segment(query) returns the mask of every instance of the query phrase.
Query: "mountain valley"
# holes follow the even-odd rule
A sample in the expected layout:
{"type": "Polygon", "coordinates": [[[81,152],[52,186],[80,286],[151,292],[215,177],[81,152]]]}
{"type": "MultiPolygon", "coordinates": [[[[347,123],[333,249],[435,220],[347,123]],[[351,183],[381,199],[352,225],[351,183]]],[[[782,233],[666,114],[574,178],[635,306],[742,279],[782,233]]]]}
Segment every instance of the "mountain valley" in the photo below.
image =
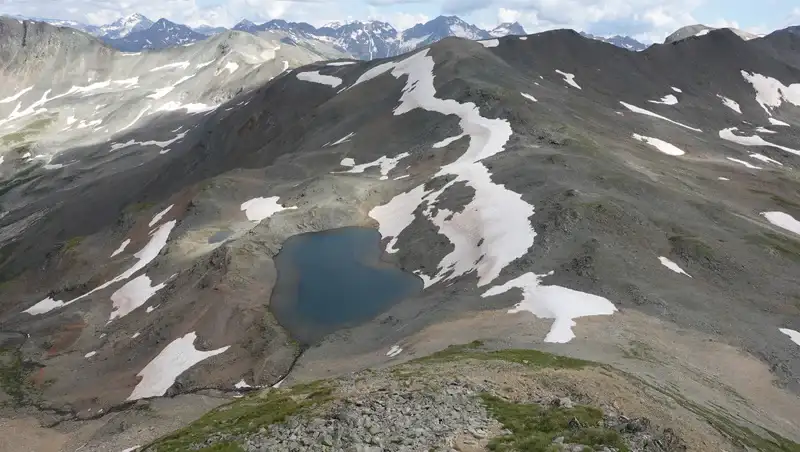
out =
{"type": "Polygon", "coordinates": [[[166,32],[153,48],[123,47],[122,41],[151,40],[154,26],[171,32],[168,22],[119,21],[111,39],[38,21],[0,19],[0,121],[0,450],[85,451],[441,450],[792,451],[800,449],[800,175],[800,35],[787,28],[758,38],[727,29],[681,29],[666,43],[637,49],[561,29],[530,35],[512,22],[489,32],[445,16],[400,32],[385,22],[351,23],[316,28],[280,21],[259,25],[247,23],[209,37],[189,28],[184,42],[166,32]]]}

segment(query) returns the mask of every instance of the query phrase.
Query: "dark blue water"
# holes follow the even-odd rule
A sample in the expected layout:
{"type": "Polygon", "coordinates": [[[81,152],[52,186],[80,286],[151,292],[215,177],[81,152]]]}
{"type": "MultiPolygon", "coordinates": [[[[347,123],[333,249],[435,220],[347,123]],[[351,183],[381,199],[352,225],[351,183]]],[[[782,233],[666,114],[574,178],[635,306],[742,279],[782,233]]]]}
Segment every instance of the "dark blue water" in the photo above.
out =
{"type": "Polygon", "coordinates": [[[303,234],[291,237],[285,242],[275,261],[278,272],[278,280],[271,297],[271,308],[279,323],[288,330],[294,338],[304,344],[313,344],[329,333],[345,327],[357,325],[373,318],[401,300],[421,291],[423,282],[414,275],[381,261],[380,234],[374,229],[349,227],[321,232],[303,234]]]}
{"type": "Polygon", "coordinates": [[[208,239],[208,243],[211,244],[218,243],[223,241],[230,237],[233,233],[234,232],[226,230],[222,230],[215,233],[211,236],[208,239]]]}

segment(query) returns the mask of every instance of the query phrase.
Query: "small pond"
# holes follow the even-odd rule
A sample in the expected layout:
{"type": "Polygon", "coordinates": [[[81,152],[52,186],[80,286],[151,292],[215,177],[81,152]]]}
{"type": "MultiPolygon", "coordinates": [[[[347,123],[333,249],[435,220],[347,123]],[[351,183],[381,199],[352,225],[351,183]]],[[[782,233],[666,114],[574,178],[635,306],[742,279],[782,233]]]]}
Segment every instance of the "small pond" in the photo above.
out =
{"type": "Polygon", "coordinates": [[[297,340],[304,344],[313,344],[329,333],[367,321],[390,308],[394,304],[422,290],[422,281],[414,275],[381,261],[382,250],[378,231],[369,228],[347,227],[327,231],[297,235],[288,239],[275,259],[278,275],[278,280],[271,297],[271,308],[278,321],[297,340]]]}

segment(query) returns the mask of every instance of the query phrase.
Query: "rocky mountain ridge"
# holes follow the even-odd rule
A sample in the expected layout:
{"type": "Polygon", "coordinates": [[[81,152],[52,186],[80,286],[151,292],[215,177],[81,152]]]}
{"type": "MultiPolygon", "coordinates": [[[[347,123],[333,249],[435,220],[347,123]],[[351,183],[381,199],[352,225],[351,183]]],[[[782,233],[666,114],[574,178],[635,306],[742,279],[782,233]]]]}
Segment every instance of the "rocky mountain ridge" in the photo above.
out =
{"type": "MultiPolygon", "coordinates": [[[[366,21],[332,22],[318,28],[303,22],[290,22],[280,19],[274,19],[260,24],[244,19],[231,29],[256,34],[267,31],[280,31],[301,40],[316,39],[335,46],[359,59],[370,59],[391,57],[432,43],[449,36],[478,40],[514,35],[526,35],[525,29],[518,23],[503,23],[488,31],[466,22],[456,16],[440,16],[428,22],[400,31],[388,23],[374,20],[366,21]]],[[[204,26],[193,29],[161,18],[156,24],[140,14],[134,14],[103,26],[91,26],[75,22],[46,19],[41,20],[56,25],[69,26],[99,37],[117,49],[125,51],[136,51],[165,48],[176,45],[184,45],[201,40],[205,37],[221,32],[225,28],[204,26]],[[165,28],[172,31],[165,33],[165,28]]],[[[630,50],[640,50],[646,47],[629,37],[616,36],[608,39],[586,34],[586,36],[605,41],[630,50]]]]}

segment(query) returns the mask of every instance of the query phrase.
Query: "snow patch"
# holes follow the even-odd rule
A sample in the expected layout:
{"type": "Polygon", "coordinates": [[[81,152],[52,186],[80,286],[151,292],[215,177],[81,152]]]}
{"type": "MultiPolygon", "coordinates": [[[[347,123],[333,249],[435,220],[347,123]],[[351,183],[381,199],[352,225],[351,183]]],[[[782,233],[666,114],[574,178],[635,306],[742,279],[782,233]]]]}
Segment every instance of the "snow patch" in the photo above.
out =
{"type": "Polygon", "coordinates": [[[640,135],[634,133],[633,136],[634,139],[641,141],[655,148],[659,151],[663,153],[668,155],[677,156],[683,155],[686,153],[679,148],[665,141],[661,140],[657,138],[648,137],[640,135]]]}
{"type": "Polygon", "coordinates": [[[800,332],[790,329],[784,328],[780,328],[779,331],[789,337],[791,341],[798,345],[800,345],[800,332]]]}
{"type": "Polygon", "coordinates": [[[113,279],[80,296],[66,302],[55,300],[49,297],[22,312],[32,315],[40,315],[71,304],[111,285],[115,283],[126,279],[145,267],[156,258],[161,251],[166,245],[169,235],[176,224],[175,219],[165,223],[155,230],[150,233],[150,241],[138,252],[133,256],[138,260],[135,264],[113,279]]]}
{"type": "Polygon", "coordinates": [[[633,112],[653,117],[664,120],[677,125],[685,128],[691,130],[698,132],[702,132],[702,130],[692,127],[670,119],[663,116],[650,111],[622,101],[619,102],[629,110],[633,112]]]}
{"type": "Polygon", "coordinates": [[[0,100],[0,104],[8,103],[16,101],[25,94],[29,92],[33,89],[33,85],[20,91],[13,95],[0,100]]]}
{"type": "MultiPolygon", "coordinates": [[[[166,111],[169,112],[181,110],[186,110],[187,114],[195,114],[207,112],[215,110],[220,105],[211,105],[199,103],[180,104],[179,102],[172,101],[166,103],[155,111],[160,112],[166,111]]],[[[181,135],[185,136],[185,132],[181,135]]]]}
{"type": "Polygon", "coordinates": [[[543,342],[558,343],[567,343],[575,337],[572,327],[576,325],[575,318],[599,315],[612,315],[617,310],[613,303],[605,298],[559,286],[542,286],[541,281],[546,275],[539,275],[528,272],[500,286],[493,287],[482,294],[482,298],[502,294],[512,289],[518,288],[522,290],[522,301],[507,311],[510,313],[527,311],[540,318],[547,318],[555,320],[543,342]]]}
{"type": "Polygon", "coordinates": [[[426,48],[401,61],[381,64],[364,73],[353,86],[357,85],[389,71],[396,78],[406,77],[406,84],[394,114],[400,115],[418,108],[447,115],[457,115],[460,119],[459,124],[463,132],[470,137],[469,147],[457,160],[443,167],[432,177],[455,176],[440,189],[427,191],[424,184],[417,186],[408,192],[399,194],[383,205],[377,206],[369,212],[370,217],[378,221],[380,235],[391,240],[387,243],[387,252],[396,252],[397,237],[415,219],[415,212],[425,200],[426,205],[421,211],[453,245],[453,250],[442,259],[433,278],[417,272],[427,286],[442,280],[449,280],[476,271],[479,287],[492,282],[509,263],[524,255],[533,243],[535,233],[528,219],[534,212],[533,206],[524,201],[521,195],[493,182],[490,172],[480,161],[502,152],[513,132],[508,120],[484,118],[475,103],[460,103],[454,100],[437,98],[433,81],[435,64],[426,48]],[[473,198],[457,213],[441,208],[434,215],[434,208],[440,196],[456,183],[463,183],[475,190],[473,198]]]}
{"type": "Polygon", "coordinates": [[[717,97],[720,98],[723,104],[724,105],[739,114],[742,114],[742,112],[739,104],[735,101],[731,99],[724,96],[718,94],[717,97]]]}
{"type": "Polygon", "coordinates": [[[742,69],[741,74],[745,80],[751,84],[756,92],[756,100],[770,117],[772,114],[770,110],[778,107],[785,101],[796,106],[800,106],[800,83],[792,84],[788,86],[782,84],[781,82],[774,78],[755,73],[750,73],[742,69]]]}
{"type": "Polygon", "coordinates": [[[724,177],[719,177],[716,179],[723,181],[728,181],[731,179],[724,177]]]}
{"type": "Polygon", "coordinates": [[[747,167],[747,168],[759,170],[763,168],[756,166],[752,165],[749,163],[745,161],[739,159],[728,157],[727,158],[728,160],[741,164],[747,167]]]}
{"type": "Polygon", "coordinates": [[[241,204],[241,210],[245,212],[247,218],[251,221],[259,222],[283,210],[288,210],[297,209],[297,206],[286,207],[278,203],[279,197],[277,196],[267,198],[261,197],[251,199],[241,204]]]}
{"type": "Polygon", "coordinates": [[[242,379],[234,385],[234,388],[237,389],[248,388],[252,388],[252,386],[246,383],[247,382],[243,379],[242,379]]]}
{"type": "Polygon", "coordinates": [[[142,377],[127,400],[135,400],[150,397],[156,397],[164,395],[171,386],[175,383],[175,379],[187,370],[204,360],[225,352],[230,346],[222,347],[214,350],[202,351],[195,349],[194,344],[196,337],[196,332],[191,332],[173,341],[169,344],[149,363],[136,375],[142,377]]]}
{"type": "Polygon", "coordinates": [[[321,84],[330,86],[334,88],[338,86],[342,83],[342,79],[338,78],[338,77],[320,74],[319,71],[310,71],[308,72],[301,72],[296,74],[296,76],[299,80],[321,84]]]}
{"type": "Polygon", "coordinates": [[[188,61],[187,61],[172,63],[162,66],[156,67],[157,68],[150,69],[150,72],[155,72],[168,69],[180,68],[185,70],[190,64],[188,61]]]}
{"type": "Polygon", "coordinates": [[[676,96],[669,94],[670,95],[665,95],[665,96],[658,100],[648,100],[648,102],[658,104],[670,105],[674,105],[678,104],[678,100],[676,96]]]}
{"type": "Polygon", "coordinates": [[[451,137],[446,138],[432,145],[433,148],[442,148],[446,147],[452,143],[459,140],[465,136],[467,135],[463,133],[458,135],[451,137]]]}
{"type": "Polygon", "coordinates": [[[487,48],[495,47],[499,46],[499,42],[500,43],[498,39],[491,39],[487,40],[484,40],[478,41],[480,44],[487,48]]]}
{"type": "Polygon", "coordinates": [[[131,242],[131,240],[129,239],[125,239],[117,249],[112,253],[110,257],[112,258],[124,251],[131,242]]]}
{"type": "Polygon", "coordinates": [[[682,90],[678,88],[673,86],[673,87],[670,88],[675,92],[680,93],[684,92],[682,90]]]}
{"type": "Polygon", "coordinates": [[[800,221],[797,220],[792,216],[783,212],[775,212],[765,212],[761,213],[768,221],[774,225],[800,235],[800,221]]]}
{"type": "Polygon", "coordinates": [[[757,127],[756,130],[757,132],[762,133],[774,134],[778,132],[776,132],[769,129],[767,129],[763,127],[757,127]]]}
{"type": "MultiPolygon", "coordinates": [[[[140,112],[133,120],[132,122],[118,130],[118,133],[129,128],[135,124],[144,114],[152,107],[148,106],[141,110],[140,112]]],[[[69,125],[69,120],[68,123],[69,125]]]]}
{"type": "Polygon", "coordinates": [[[232,62],[228,62],[223,69],[224,70],[228,70],[229,74],[233,74],[239,67],[238,63],[232,62]]]}
{"type": "Polygon", "coordinates": [[[690,277],[692,276],[687,273],[674,262],[667,258],[662,256],[658,257],[662,265],[673,271],[673,272],[685,275],[690,277]]]}
{"type": "Polygon", "coordinates": [[[533,102],[537,102],[537,99],[533,96],[529,94],[521,92],[520,93],[521,95],[527,99],[533,101],[533,102]]]}
{"type": "Polygon", "coordinates": [[[98,353],[95,351],[90,351],[83,356],[88,359],[96,355],[98,353]]]}
{"type": "Polygon", "coordinates": [[[575,75],[573,74],[564,72],[560,70],[555,70],[555,72],[563,76],[566,83],[578,89],[582,89],[575,81],[575,75]]]}
{"type": "Polygon", "coordinates": [[[773,147],[796,155],[800,155],[800,150],[798,150],[786,147],[769,142],[757,135],[749,136],[740,136],[732,133],[738,129],[734,127],[721,130],[719,133],[720,138],[746,146],[764,146],[773,147]]]}
{"type": "Polygon", "coordinates": [[[787,123],[771,117],[767,119],[769,120],[769,121],[772,125],[779,126],[789,127],[790,125],[787,123]]]}
{"type": "Polygon", "coordinates": [[[345,158],[341,160],[340,164],[341,166],[352,167],[355,165],[355,160],[352,158],[345,158]]]}
{"type": "Polygon", "coordinates": [[[112,294],[111,299],[113,303],[113,308],[108,321],[123,317],[146,303],[146,301],[164,287],[166,286],[166,282],[151,287],[151,280],[148,276],[143,274],[129,281],[118,290],[112,294]]]}
{"type": "Polygon", "coordinates": [[[331,62],[326,65],[329,66],[334,66],[334,67],[350,65],[356,64],[356,62],[354,61],[343,61],[339,62],[331,62]]]}
{"type": "Polygon", "coordinates": [[[135,339],[139,337],[142,334],[138,331],[134,333],[131,337],[131,339],[135,339]]]}
{"type": "Polygon", "coordinates": [[[169,206],[163,210],[157,213],[151,220],[148,225],[148,227],[152,227],[160,221],[174,206],[174,204],[169,206]]]}
{"type": "Polygon", "coordinates": [[[398,356],[403,350],[402,348],[397,345],[393,345],[390,349],[385,355],[391,358],[398,356]]]}
{"type": "Polygon", "coordinates": [[[776,164],[780,166],[784,166],[783,165],[782,163],[778,161],[758,153],[752,153],[748,156],[755,159],[760,160],[766,163],[772,163],[776,164]]]}
{"type": "Polygon", "coordinates": [[[391,158],[383,156],[376,160],[371,162],[355,165],[350,169],[343,173],[362,173],[366,170],[373,167],[379,167],[381,176],[380,180],[388,180],[388,173],[396,167],[400,160],[410,155],[407,151],[391,158]]]}
{"type": "Polygon", "coordinates": [[[332,143],[328,144],[327,144],[323,147],[334,146],[341,144],[350,140],[355,134],[354,132],[353,132],[332,143]]]}

